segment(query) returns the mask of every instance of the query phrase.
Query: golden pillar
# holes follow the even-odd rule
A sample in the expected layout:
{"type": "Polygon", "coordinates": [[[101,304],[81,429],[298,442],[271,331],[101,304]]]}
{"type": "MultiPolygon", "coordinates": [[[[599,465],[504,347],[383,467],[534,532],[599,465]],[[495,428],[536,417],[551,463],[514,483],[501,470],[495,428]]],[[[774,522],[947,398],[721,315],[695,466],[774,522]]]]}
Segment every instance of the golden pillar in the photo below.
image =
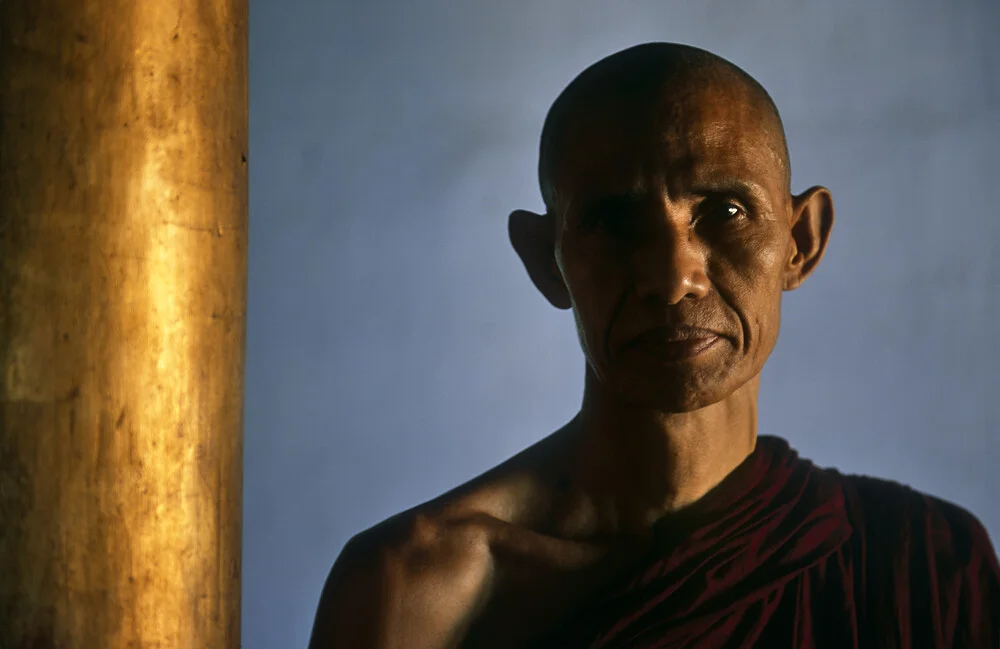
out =
{"type": "Polygon", "coordinates": [[[9,649],[234,649],[239,648],[243,399],[247,234],[247,0],[0,0],[0,648],[9,649]]]}

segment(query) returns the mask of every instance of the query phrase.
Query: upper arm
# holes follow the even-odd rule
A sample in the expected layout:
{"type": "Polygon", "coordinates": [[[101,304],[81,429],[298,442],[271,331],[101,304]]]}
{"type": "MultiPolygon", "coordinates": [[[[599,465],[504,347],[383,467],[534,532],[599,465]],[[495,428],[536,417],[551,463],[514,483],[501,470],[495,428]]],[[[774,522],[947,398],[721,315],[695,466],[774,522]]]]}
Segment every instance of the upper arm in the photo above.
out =
{"type": "Polygon", "coordinates": [[[967,533],[968,551],[963,554],[963,565],[959,603],[959,612],[953,646],[994,648],[1000,646],[1000,564],[986,529],[978,519],[970,513],[962,511],[967,533]]]}
{"type": "Polygon", "coordinates": [[[1000,567],[987,531],[977,517],[963,507],[888,481],[852,476],[846,482],[854,496],[855,515],[851,523],[863,531],[863,555],[866,568],[859,583],[865,592],[867,623],[876,645],[898,643],[901,635],[935,642],[934,646],[948,646],[993,649],[1000,646],[1000,567]]]}
{"type": "Polygon", "coordinates": [[[320,598],[309,649],[450,649],[457,646],[486,597],[492,575],[492,562],[485,536],[477,526],[444,526],[420,517],[397,521],[388,528],[364,533],[347,543],[331,570],[320,598]]]}
{"type": "Polygon", "coordinates": [[[355,537],[346,544],[330,571],[323,588],[318,605],[308,649],[335,649],[341,647],[356,647],[360,649],[374,649],[380,646],[379,629],[376,618],[380,599],[385,595],[384,568],[376,548],[366,544],[363,538],[355,537]]]}

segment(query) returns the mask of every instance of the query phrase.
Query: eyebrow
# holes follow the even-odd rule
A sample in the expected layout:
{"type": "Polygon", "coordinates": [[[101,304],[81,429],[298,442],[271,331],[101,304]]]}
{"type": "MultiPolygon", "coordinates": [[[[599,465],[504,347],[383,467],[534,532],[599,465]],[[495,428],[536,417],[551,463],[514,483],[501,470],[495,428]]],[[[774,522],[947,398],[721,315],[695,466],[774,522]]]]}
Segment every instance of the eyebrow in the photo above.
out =
{"type": "Polygon", "coordinates": [[[721,177],[710,178],[692,184],[690,191],[696,194],[730,194],[762,200],[766,197],[766,193],[762,185],[733,176],[723,176],[721,177]]]}
{"type": "MultiPolygon", "coordinates": [[[[718,176],[708,176],[702,180],[691,183],[686,189],[686,193],[703,196],[713,195],[729,195],[738,197],[749,203],[759,204],[768,200],[765,188],[760,184],[732,175],[722,175],[718,176]]],[[[611,208],[620,208],[637,205],[648,197],[646,190],[640,187],[594,195],[582,200],[574,195],[567,204],[568,211],[594,212],[611,208]]]]}
{"type": "Polygon", "coordinates": [[[619,209],[629,207],[633,207],[642,203],[649,196],[645,192],[638,190],[627,190],[623,191],[613,192],[593,196],[581,201],[574,201],[576,207],[585,213],[597,212],[610,209],[619,209]]]}

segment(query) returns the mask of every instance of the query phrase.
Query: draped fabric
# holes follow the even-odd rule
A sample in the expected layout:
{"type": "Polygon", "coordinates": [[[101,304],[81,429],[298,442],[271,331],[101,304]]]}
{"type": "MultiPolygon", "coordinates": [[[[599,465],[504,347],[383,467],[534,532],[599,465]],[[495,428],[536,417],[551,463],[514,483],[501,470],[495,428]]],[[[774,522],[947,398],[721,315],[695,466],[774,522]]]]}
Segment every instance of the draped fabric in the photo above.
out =
{"type": "Polygon", "coordinates": [[[653,649],[762,647],[812,649],[952,647],[1000,649],[1000,567],[985,529],[977,519],[962,508],[888,481],[847,475],[819,468],[798,456],[783,439],[760,436],[755,452],[713,491],[695,505],[657,523],[656,551],[538,646],[545,649],[653,649]]]}

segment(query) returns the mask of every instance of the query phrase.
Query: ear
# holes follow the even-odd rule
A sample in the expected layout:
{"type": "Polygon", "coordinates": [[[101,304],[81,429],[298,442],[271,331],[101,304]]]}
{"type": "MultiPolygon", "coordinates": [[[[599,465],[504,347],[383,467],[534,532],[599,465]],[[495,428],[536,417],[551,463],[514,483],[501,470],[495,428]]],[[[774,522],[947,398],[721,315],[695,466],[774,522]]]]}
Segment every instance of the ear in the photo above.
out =
{"type": "Polygon", "coordinates": [[[787,291],[794,290],[811,274],[823,256],[829,240],[834,220],[834,208],[831,194],[825,187],[815,186],[792,198],[792,225],[791,230],[793,245],[785,271],[783,288],[787,291]]]}
{"type": "Polygon", "coordinates": [[[523,210],[516,210],[510,214],[508,227],[511,244],[521,259],[533,283],[552,305],[560,309],[572,308],[569,293],[557,264],[555,256],[556,228],[555,216],[548,213],[541,215],[523,210]]]}

